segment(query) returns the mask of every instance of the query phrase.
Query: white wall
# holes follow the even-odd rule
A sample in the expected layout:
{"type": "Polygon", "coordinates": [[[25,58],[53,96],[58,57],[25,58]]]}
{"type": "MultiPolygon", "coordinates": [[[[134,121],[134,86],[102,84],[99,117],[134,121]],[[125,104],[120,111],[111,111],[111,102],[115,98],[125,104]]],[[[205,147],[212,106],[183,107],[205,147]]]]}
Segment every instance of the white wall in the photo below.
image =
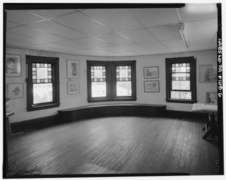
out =
{"type": "MultiPolygon", "coordinates": [[[[204,64],[216,64],[217,60],[217,55],[215,50],[184,53],[169,54],[159,55],[141,56],[133,57],[102,57],[80,56],[59,53],[29,50],[19,49],[7,49],[7,54],[16,54],[21,56],[22,64],[22,75],[19,77],[6,77],[6,84],[11,83],[24,83],[24,94],[23,98],[17,99],[12,99],[11,103],[12,105],[12,109],[15,113],[10,120],[12,122],[16,122],[33,119],[41,117],[53,115],[57,113],[57,110],[62,109],[81,106],[88,105],[87,98],[87,79],[86,64],[86,60],[112,60],[110,61],[119,60],[136,60],[137,82],[137,103],[162,104],[166,104],[168,110],[191,111],[192,104],[174,103],[166,103],[165,98],[166,98],[165,81],[165,58],[174,57],[178,57],[195,56],[197,60],[197,98],[198,102],[206,102],[206,92],[213,91],[217,91],[217,83],[199,83],[199,65],[204,64]],[[60,101],[61,105],[57,108],[27,112],[26,107],[26,100],[27,102],[26,93],[26,84],[25,80],[26,76],[26,61],[25,56],[27,55],[47,56],[52,57],[59,57],[60,61],[60,101]],[[80,82],[80,93],[75,95],[67,95],[67,83],[68,81],[66,71],[66,59],[79,60],[80,62],[80,78],[75,80],[80,82]],[[144,85],[143,68],[148,66],[159,66],[160,93],[144,93],[144,85]]],[[[101,102],[105,104],[113,102],[101,102]]]]}

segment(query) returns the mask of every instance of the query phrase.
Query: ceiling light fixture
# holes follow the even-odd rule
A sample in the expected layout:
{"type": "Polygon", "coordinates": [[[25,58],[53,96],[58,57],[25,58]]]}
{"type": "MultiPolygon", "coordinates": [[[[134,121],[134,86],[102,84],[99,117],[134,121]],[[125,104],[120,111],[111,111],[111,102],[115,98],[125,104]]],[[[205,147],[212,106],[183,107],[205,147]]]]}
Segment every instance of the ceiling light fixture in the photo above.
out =
{"type": "Polygon", "coordinates": [[[178,29],[180,33],[184,43],[188,49],[188,44],[185,37],[184,32],[184,23],[179,23],[178,25],[178,29]]]}
{"type": "Polygon", "coordinates": [[[183,41],[186,47],[188,48],[188,44],[185,37],[184,32],[184,23],[182,21],[179,11],[179,9],[176,9],[177,15],[179,20],[178,27],[178,31],[179,31],[183,41]]]}

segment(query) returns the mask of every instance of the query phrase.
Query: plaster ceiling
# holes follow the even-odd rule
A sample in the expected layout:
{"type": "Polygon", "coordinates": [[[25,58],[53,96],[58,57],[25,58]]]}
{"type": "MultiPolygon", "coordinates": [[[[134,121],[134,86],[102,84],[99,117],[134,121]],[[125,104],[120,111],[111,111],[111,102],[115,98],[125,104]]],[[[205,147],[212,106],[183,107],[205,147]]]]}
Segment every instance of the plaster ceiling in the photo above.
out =
{"type": "Polygon", "coordinates": [[[67,9],[45,10],[34,9],[30,10],[7,10],[6,33],[6,47],[13,48],[31,49],[66,53],[82,55],[103,56],[132,56],[183,52],[216,49],[217,17],[217,10],[216,5],[212,4],[208,5],[198,4],[188,4],[181,8],[133,8],[123,9],[119,8],[109,9],[67,9]],[[184,24],[184,35],[189,47],[186,47],[181,34],[178,28],[179,23],[184,24]]]}

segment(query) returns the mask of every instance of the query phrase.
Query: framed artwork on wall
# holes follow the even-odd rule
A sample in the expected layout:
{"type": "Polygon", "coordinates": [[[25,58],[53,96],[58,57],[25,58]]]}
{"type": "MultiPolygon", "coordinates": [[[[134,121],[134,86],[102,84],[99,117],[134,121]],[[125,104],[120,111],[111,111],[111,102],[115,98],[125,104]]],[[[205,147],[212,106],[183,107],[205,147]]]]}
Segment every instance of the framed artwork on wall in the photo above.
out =
{"type": "Polygon", "coordinates": [[[207,83],[216,82],[217,80],[217,66],[211,65],[212,64],[208,65],[200,65],[199,68],[199,82],[202,83],[207,83]]]}
{"type": "Polygon", "coordinates": [[[149,81],[144,81],[144,92],[160,92],[159,80],[151,80],[149,81]]]}
{"type": "Polygon", "coordinates": [[[23,88],[23,84],[21,83],[11,83],[7,85],[7,92],[8,98],[12,99],[13,98],[23,98],[23,90],[24,92],[23,88]]]}
{"type": "Polygon", "coordinates": [[[6,76],[21,76],[21,60],[19,55],[13,55],[7,54],[6,57],[6,61],[5,68],[6,76]]]}
{"type": "Polygon", "coordinates": [[[158,79],[159,77],[159,67],[157,66],[152,66],[148,67],[144,67],[144,78],[147,79],[158,79]]]}
{"type": "Polygon", "coordinates": [[[79,78],[79,61],[73,60],[67,60],[67,74],[68,78],[79,78]]]}
{"type": "Polygon", "coordinates": [[[217,96],[217,92],[207,92],[206,95],[206,103],[213,104],[217,104],[218,97],[217,96]]]}
{"type": "Polygon", "coordinates": [[[80,91],[80,83],[77,81],[73,81],[75,82],[72,81],[70,82],[68,82],[68,94],[70,95],[74,94],[78,94],[80,91]]]}

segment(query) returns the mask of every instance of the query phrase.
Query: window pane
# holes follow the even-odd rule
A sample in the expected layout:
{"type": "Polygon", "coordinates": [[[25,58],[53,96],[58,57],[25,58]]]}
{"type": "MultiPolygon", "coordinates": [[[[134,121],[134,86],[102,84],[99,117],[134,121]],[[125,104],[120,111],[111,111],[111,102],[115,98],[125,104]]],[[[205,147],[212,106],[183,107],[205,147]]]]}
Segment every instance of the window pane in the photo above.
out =
{"type": "Polygon", "coordinates": [[[39,83],[52,82],[50,81],[52,77],[52,71],[51,64],[43,63],[39,64],[41,63],[33,63],[32,66],[33,67],[32,70],[32,75],[33,83],[39,83]]]}
{"type": "Polygon", "coordinates": [[[91,88],[92,92],[91,93],[91,97],[106,97],[106,82],[92,82],[91,84],[91,88]]]}
{"type": "Polygon", "coordinates": [[[190,81],[172,81],[172,89],[175,90],[190,90],[190,81]]]}
{"type": "Polygon", "coordinates": [[[94,82],[105,82],[106,80],[106,70],[105,66],[91,66],[91,81],[94,82]]]}
{"type": "Polygon", "coordinates": [[[190,72],[190,64],[188,63],[175,63],[177,64],[172,64],[172,72],[190,72]]]}
{"type": "Polygon", "coordinates": [[[122,82],[117,82],[116,86],[117,96],[131,96],[132,94],[131,86],[131,82],[129,81],[126,82],[126,81],[122,82]]]}
{"type": "Polygon", "coordinates": [[[131,66],[116,66],[116,73],[117,81],[127,81],[129,80],[130,82],[131,78],[131,66]]]}
{"type": "Polygon", "coordinates": [[[48,77],[48,73],[47,68],[37,68],[37,78],[40,79],[44,79],[48,77]]]}
{"type": "Polygon", "coordinates": [[[32,66],[32,71],[33,87],[33,104],[37,104],[41,103],[52,102],[53,100],[53,84],[51,83],[52,81],[52,65],[49,63],[33,63],[32,66]]]}
{"type": "Polygon", "coordinates": [[[107,90],[106,85],[106,67],[104,66],[91,66],[91,97],[106,97],[106,91],[107,93],[106,88],[107,90]]]}
{"type": "MultiPolygon", "coordinates": [[[[191,85],[190,82],[190,64],[188,63],[175,63],[177,64],[172,64],[172,90],[190,90],[191,85]]],[[[175,95],[176,96],[181,96],[176,93],[175,95]]]]}
{"type": "Polygon", "coordinates": [[[132,96],[132,91],[131,74],[131,66],[116,66],[116,95],[119,96],[132,96]]]}
{"type": "Polygon", "coordinates": [[[53,101],[53,88],[52,83],[46,83],[44,84],[33,84],[33,104],[44,103],[53,101]]]}
{"type": "Polygon", "coordinates": [[[175,99],[186,100],[191,100],[191,91],[171,91],[171,99],[175,99]]]}
{"type": "Polygon", "coordinates": [[[190,80],[190,73],[173,73],[172,76],[172,80],[190,80]]]}

